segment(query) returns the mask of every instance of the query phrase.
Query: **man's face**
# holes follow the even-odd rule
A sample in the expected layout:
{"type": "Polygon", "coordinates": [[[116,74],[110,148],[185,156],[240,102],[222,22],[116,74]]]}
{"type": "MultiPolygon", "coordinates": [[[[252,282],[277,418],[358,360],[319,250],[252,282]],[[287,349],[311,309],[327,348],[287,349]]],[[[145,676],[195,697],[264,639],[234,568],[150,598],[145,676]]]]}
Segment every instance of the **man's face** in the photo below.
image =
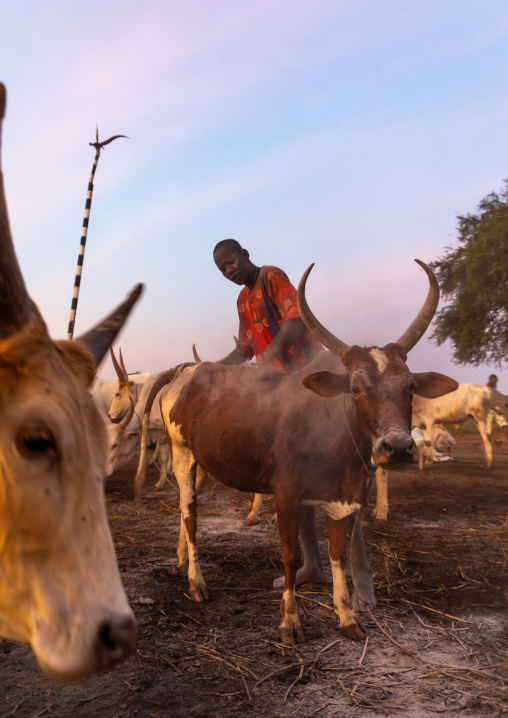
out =
{"type": "Polygon", "coordinates": [[[488,380],[488,386],[491,387],[496,387],[497,385],[497,379],[495,376],[491,376],[488,380]]]}
{"type": "Polygon", "coordinates": [[[220,247],[214,254],[214,260],[219,270],[226,278],[238,285],[245,285],[251,273],[252,267],[248,257],[248,252],[243,249],[240,251],[227,247],[220,247]]]}

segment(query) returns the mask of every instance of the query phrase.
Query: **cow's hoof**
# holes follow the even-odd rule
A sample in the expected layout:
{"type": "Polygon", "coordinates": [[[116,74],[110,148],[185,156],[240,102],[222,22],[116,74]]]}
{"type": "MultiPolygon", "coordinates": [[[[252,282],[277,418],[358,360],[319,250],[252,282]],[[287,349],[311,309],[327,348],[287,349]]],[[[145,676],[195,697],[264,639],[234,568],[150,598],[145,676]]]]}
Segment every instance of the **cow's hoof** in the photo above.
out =
{"type": "Polygon", "coordinates": [[[387,521],[387,518],[379,517],[376,516],[373,520],[374,527],[375,526],[380,526],[384,525],[387,521]]]}
{"type": "Polygon", "coordinates": [[[200,586],[190,589],[190,596],[192,600],[201,603],[209,599],[208,592],[206,586],[200,586]]]}
{"type": "Polygon", "coordinates": [[[358,624],[355,623],[344,626],[340,626],[340,632],[346,637],[352,640],[361,641],[365,639],[366,635],[361,627],[358,624]]]}
{"type": "Polygon", "coordinates": [[[188,571],[188,565],[187,563],[183,563],[178,565],[174,568],[174,572],[179,575],[187,575],[188,571]]]}
{"type": "Polygon", "coordinates": [[[260,518],[258,517],[254,517],[248,516],[246,520],[246,524],[249,526],[253,526],[259,524],[260,522],[260,518]]]}
{"type": "Polygon", "coordinates": [[[293,627],[279,627],[280,642],[286,645],[293,645],[297,642],[301,643],[305,642],[305,638],[302,630],[300,626],[295,626],[293,627]]]}
{"type": "Polygon", "coordinates": [[[354,613],[359,614],[365,606],[372,611],[376,608],[376,600],[374,594],[373,588],[362,588],[362,599],[361,601],[355,589],[351,597],[354,613]]]}

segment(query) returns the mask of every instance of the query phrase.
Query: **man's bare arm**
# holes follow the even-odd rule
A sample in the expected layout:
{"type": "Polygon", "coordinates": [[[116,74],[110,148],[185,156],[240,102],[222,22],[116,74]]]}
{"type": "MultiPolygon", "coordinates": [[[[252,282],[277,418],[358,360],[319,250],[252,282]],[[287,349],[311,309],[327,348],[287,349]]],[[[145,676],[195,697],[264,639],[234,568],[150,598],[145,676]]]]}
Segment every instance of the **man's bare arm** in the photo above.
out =
{"type": "Polygon", "coordinates": [[[272,343],[270,345],[269,350],[263,357],[263,364],[267,364],[275,358],[291,345],[295,343],[298,337],[305,328],[302,318],[298,318],[287,320],[282,326],[279,332],[272,343]]]}

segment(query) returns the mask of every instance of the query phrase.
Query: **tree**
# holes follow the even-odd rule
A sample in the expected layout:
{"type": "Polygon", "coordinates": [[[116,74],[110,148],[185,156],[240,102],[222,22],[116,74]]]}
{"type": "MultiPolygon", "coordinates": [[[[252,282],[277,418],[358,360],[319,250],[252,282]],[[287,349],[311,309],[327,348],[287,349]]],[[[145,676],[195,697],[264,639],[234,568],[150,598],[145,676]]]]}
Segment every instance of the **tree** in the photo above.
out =
{"type": "Polygon", "coordinates": [[[490,363],[500,367],[508,361],[508,180],[505,180],[505,187],[498,193],[492,192],[478,204],[477,214],[458,215],[458,248],[445,248],[445,256],[430,264],[437,276],[444,298],[449,303],[437,313],[434,331],[431,337],[439,346],[449,338],[454,346],[453,361],[458,364],[471,364],[490,363]]]}

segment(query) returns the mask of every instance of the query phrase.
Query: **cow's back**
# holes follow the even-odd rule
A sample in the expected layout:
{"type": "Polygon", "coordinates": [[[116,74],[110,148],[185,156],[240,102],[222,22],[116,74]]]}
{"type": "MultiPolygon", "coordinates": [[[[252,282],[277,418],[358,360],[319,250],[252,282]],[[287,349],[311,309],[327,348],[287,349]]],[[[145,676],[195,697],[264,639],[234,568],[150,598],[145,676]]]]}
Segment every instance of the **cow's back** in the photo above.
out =
{"type": "MultiPolygon", "coordinates": [[[[303,370],[291,374],[263,373],[248,367],[229,367],[205,362],[195,367],[187,368],[165,389],[162,399],[162,411],[166,424],[170,429],[172,443],[190,450],[199,465],[220,482],[241,489],[268,494],[272,489],[271,481],[275,471],[284,467],[289,475],[293,465],[301,472],[303,465],[317,461],[322,467],[323,457],[317,446],[323,443],[333,446],[341,431],[340,422],[330,422],[331,413],[342,413],[342,399],[324,399],[302,385],[303,378],[314,371],[331,370],[340,371],[342,365],[339,359],[329,352],[322,352],[303,370]],[[325,439],[329,433],[331,441],[325,439]]],[[[333,476],[336,483],[336,471],[333,476]]]]}
{"type": "Polygon", "coordinates": [[[464,421],[469,415],[478,420],[484,419],[488,411],[490,400],[490,391],[486,386],[474,383],[460,384],[457,390],[436,399],[426,399],[415,395],[413,399],[413,424],[417,426],[421,423],[426,425],[436,423],[459,423],[464,421]]]}

